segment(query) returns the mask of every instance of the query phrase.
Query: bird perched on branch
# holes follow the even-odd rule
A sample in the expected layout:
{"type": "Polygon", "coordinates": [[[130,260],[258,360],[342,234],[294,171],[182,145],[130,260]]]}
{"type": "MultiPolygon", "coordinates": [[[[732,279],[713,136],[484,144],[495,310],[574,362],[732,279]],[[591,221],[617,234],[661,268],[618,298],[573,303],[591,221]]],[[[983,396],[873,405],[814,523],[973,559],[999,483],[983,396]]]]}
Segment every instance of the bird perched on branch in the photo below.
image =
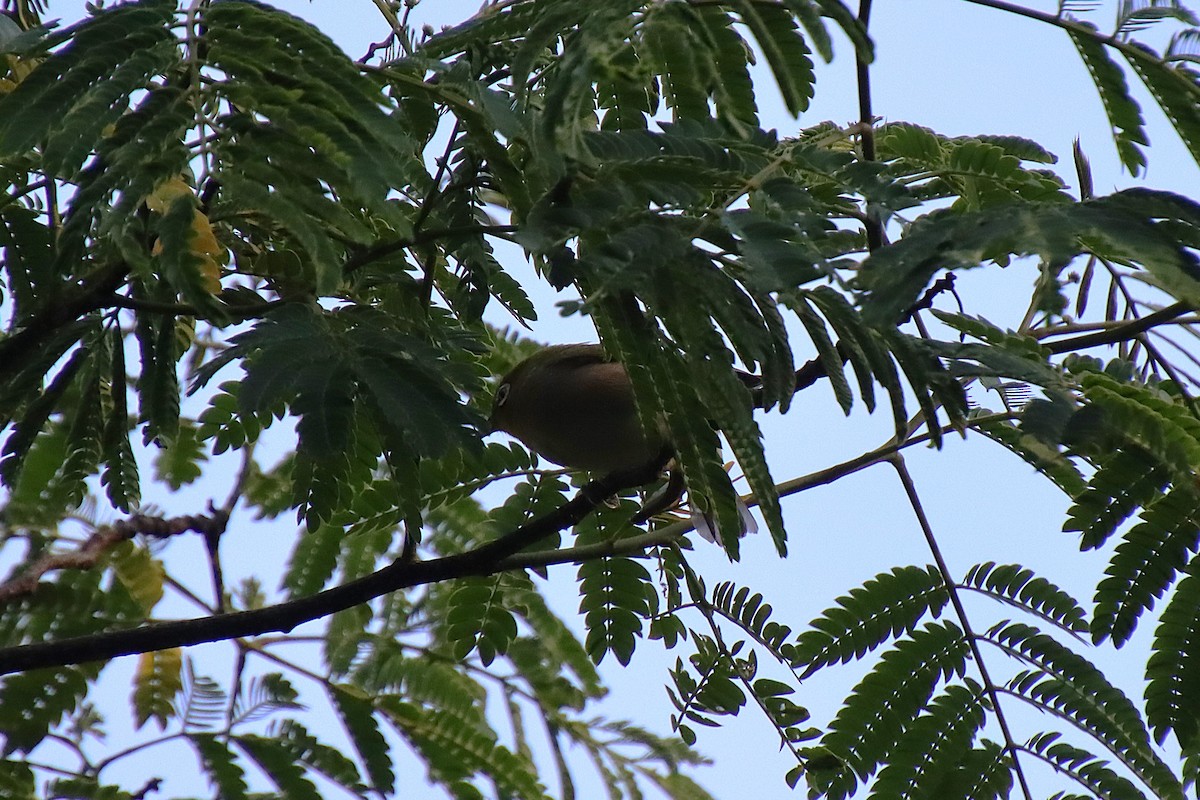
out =
{"type": "MultiPolygon", "coordinates": [[[[501,430],[513,435],[538,455],[564,467],[605,474],[645,475],[643,482],[650,482],[666,468],[670,476],[666,487],[647,502],[634,521],[642,521],[677,504],[683,491],[682,474],[672,461],[673,451],[665,423],[660,422],[652,431],[644,428],[638,415],[632,384],[624,366],[608,358],[599,344],[550,345],[519,363],[501,380],[495,393],[490,420],[491,431],[501,430]]],[[[710,521],[698,516],[694,519],[698,533],[712,542],[716,537],[710,521]]],[[[743,525],[749,533],[756,527],[747,510],[742,512],[743,525]]]]}

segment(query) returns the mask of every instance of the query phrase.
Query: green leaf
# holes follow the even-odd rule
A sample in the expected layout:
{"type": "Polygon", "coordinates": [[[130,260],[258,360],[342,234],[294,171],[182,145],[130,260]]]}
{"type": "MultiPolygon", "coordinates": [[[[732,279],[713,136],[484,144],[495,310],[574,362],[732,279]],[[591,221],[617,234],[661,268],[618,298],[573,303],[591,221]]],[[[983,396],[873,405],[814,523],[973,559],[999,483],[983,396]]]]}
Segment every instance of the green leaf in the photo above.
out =
{"type": "Polygon", "coordinates": [[[20,481],[23,463],[38,435],[45,427],[51,417],[90,359],[98,357],[96,351],[85,343],[74,351],[47,387],[29,403],[22,417],[13,427],[4,444],[3,461],[0,465],[0,474],[6,485],[13,486],[20,481]]]}
{"type": "Polygon", "coordinates": [[[464,722],[449,709],[425,709],[389,696],[382,703],[390,721],[401,735],[405,737],[426,760],[431,776],[442,782],[453,785],[465,778],[482,773],[496,783],[501,793],[528,800],[539,800],[547,796],[530,761],[495,743],[496,735],[489,729],[485,731],[464,722]]]}
{"type": "Polygon", "coordinates": [[[1194,560],[1185,568],[1186,576],[1177,585],[1158,622],[1146,667],[1147,686],[1145,692],[1147,719],[1160,745],[1172,731],[1184,753],[1195,753],[1200,732],[1200,647],[1197,631],[1200,626],[1200,579],[1196,578],[1197,566],[1194,560]]]}
{"type": "Polygon", "coordinates": [[[812,97],[815,78],[809,49],[797,27],[791,13],[782,5],[761,4],[748,0],[739,0],[737,6],[739,15],[750,30],[764,53],[788,111],[796,117],[806,110],[812,97]]]}
{"type": "Polygon", "coordinates": [[[372,789],[385,794],[394,791],[395,779],[387,742],[382,735],[374,715],[374,709],[360,691],[347,686],[333,686],[330,693],[335,707],[360,759],[366,767],[372,789]]]}
{"type": "Polygon", "coordinates": [[[1129,516],[1161,495],[1170,482],[1168,471],[1141,447],[1123,447],[1099,459],[1099,466],[1083,490],[1075,496],[1075,504],[1069,509],[1067,520],[1063,527],[1064,531],[1079,531],[1082,535],[1081,548],[1086,549],[1096,548],[1106,542],[1129,516]]]}
{"type": "Polygon", "coordinates": [[[1179,576],[1200,547],[1197,537],[1197,523],[1200,519],[1200,497],[1193,486],[1182,485],[1146,504],[1141,521],[1123,534],[1096,589],[1096,606],[1092,629],[1093,637],[1098,641],[1110,636],[1118,647],[1130,638],[1141,615],[1152,608],[1179,576]]]}
{"type": "Polygon", "coordinates": [[[34,772],[27,764],[15,761],[3,760],[0,764],[0,793],[12,800],[34,800],[38,797],[34,772]]]}
{"type": "Polygon", "coordinates": [[[717,118],[732,121],[735,126],[745,126],[757,128],[759,123],[754,88],[749,69],[747,43],[734,27],[734,20],[725,9],[712,5],[691,8],[699,25],[695,30],[703,38],[710,49],[714,73],[710,85],[717,118]]]}
{"type": "Polygon", "coordinates": [[[682,4],[663,4],[652,7],[642,26],[642,52],[653,61],[657,72],[662,75],[662,89],[666,103],[678,118],[707,119],[709,115],[708,85],[715,76],[715,67],[704,47],[705,42],[696,36],[694,11],[682,4]]]}
{"type": "Polygon", "coordinates": [[[517,623],[506,602],[503,578],[499,576],[462,579],[449,597],[449,607],[446,619],[445,635],[452,646],[454,658],[461,661],[473,651],[478,650],[480,659],[485,666],[490,665],[497,655],[503,655],[517,634],[517,623]]]}
{"type": "Polygon", "coordinates": [[[364,795],[368,790],[360,781],[358,769],[354,762],[335,747],[321,742],[293,719],[285,719],[280,726],[279,740],[284,743],[295,759],[349,791],[364,795]]]}
{"type": "Polygon", "coordinates": [[[246,800],[248,796],[248,787],[243,769],[238,765],[234,754],[218,736],[211,734],[193,734],[187,736],[188,741],[196,748],[203,769],[213,787],[218,791],[219,796],[227,800],[246,800]]]}
{"type": "Polygon", "coordinates": [[[810,629],[799,634],[794,648],[793,665],[806,668],[801,677],[806,677],[831,664],[860,658],[889,640],[905,633],[911,634],[921,620],[927,616],[938,617],[949,599],[943,579],[933,565],[923,568],[912,566],[900,568],[879,575],[837,600],[836,604],[810,623],[810,629]]]}
{"type": "Polygon", "coordinates": [[[157,479],[163,481],[175,491],[199,479],[203,473],[202,466],[208,459],[204,446],[198,436],[197,429],[191,422],[181,423],[176,433],[157,454],[154,464],[157,479]]]}
{"type": "Polygon", "coordinates": [[[1082,203],[1016,203],[975,212],[934,211],[917,221],[903,239],[875,251],[862,266],[861,282],[870,291],[863,308],[864,318],[871,324],[892,325],[911,308],[931,277],[939,270],[968,268],[1013,255],[1038,255],[1056,271],[1086,249],[1110,259],[1141,264],[1164,290],[1184,299],[1200,298],[1200,269],[1195,258],[1158,220],[1167,214],[1182,224],[1195,226],[1195,206],[1185,198],[1158,193],[1128,191],[1082,203]]]}
{"type": "Polygon", "coordinates": [[[513,606],[533,631],[532,641],[536,644],[535,654],[538,664],[544,667],[557,679],[563,678],[568,670],[576,676],[583,691],[589,697],[598,697],[606,691],[596,669],[585,648],[563,621],[551,611],[544,597],[532,585],[519,593],[519,598],[513,606]]]}
{"type": "Polygon", "coordinates": [[[644,620],[650,616],[649,594],[655,592],[650,575],[642,565],[633,559],[621,558],[602,558],[580,564],[578,575],[581,597],[580,608],[587,631],[585,646],[589,655],[598,665],[609,652],[623,665],[628,665],[635,649],[637,637],[642,635],[644,620]]]}
{"type": "MultiPolygon", "coordinates": [[[[983,687],[967,678],[964,685],[949,685],[929,703],[927,710],[918,717],[907,730],[872,787],[872,797],[946,797],[945,790],[954,783],[971,781],[971,777],[960,774],[978,732],[985,723],[985,707],[982,699],[983,687]]],[[[976,764],[970,766],[990,768],[990,764],[976,764]]]]}
{"type": "Polygon", "coordinates": [[[1024,423],[1032,418],[1038,403],[1035,399],[1023,409],[1023,427],[1001,420],[990,421],[978,418],[972,421],[972,427],[1016,454],[1049,479],[1070,497],[1078,497],[1085,489],[1086,483],[1078,467],[1055,447],[1048,445],[1042,438],[1023,431],[1024,423]]]}
{"type": "Polygon", "coordinates": [[[783,663],[795,664],[795,648],[787,641],[791,634],[791,628],[771,620],[772,606],[763,602],[763,596],[758,593],[751,594],[747,587],[738,587],[730,582],[723,582],[714,588],[712,601],[713,607],[738,625],[783,663]]]}
{"type": "Polygon", "coordinates": [[[958,627],[950,623],[928,623],[884,653],[865,678],[855,687],[831,723],[820,745],[837,756],[839,765],[826,774],[822,774],[820,788],[832,798],[842,798],[855,789],[858,783],[890,759],[909,731],[918,714],[926,708],[935,687],[941,681],[964,672],[969,651],[967,641],[958,627]]]}
{"type": "Polygon", "coordinates": [[[335,675],[343,675],[349,671],[363,644],[369,637],[367,627],[372,617],[371,607],[366,604],[362,604],[337,612],[330,616],[323,643],[324,656],[331,673],[335,675]]]}
{"type": "Polygon", "coordinates": [[[984,738],[977,747],[961,755],[958,770],[948,776],[938,789],[938,796],[945,798],[962,798],[966,800],[999,800],[1010,796],[1014,781],[1014,765],[1012,757],[1003,746],[996,742],[984,738]]]}
{"type": "Polygon", "coordinates": [[[1156,56],[1139,48],[1131,49],[1122,52],[1172,124],[1176,132],[1196,161],[1200,163],[1200,90],[1195,73],[1182,63],[1166,64],[1156,56]]]}
{"type": "Polygon", "coordinates": [[[94,679],[97,668],[60,667],[35,670],[8,676],[0,689],[0,727],[5,733],[4,756],[20,751],[27,753],[37,746],[63,718],[72,713],[85,698],[89,690],[89,682],[94,679]]]}
{"type": "MultiPolygon", "coordinates": [[[[132,448],[129,436],[132,420],[127,407],[127,376],[124,359],[124,341],[118,330],[114,330],[111,344],[112,368],[111,379],[107,386],[111,407],[104,409],[107,413],[101,443],[104,462],[100,482],[105,486],[109,500],[116,508],[129,512],[140,503],[141,487],[138,466],[132,448]]],[[[104,402],[102,386],[102,407],[104,402]]]]}
{"type": "Polygon", "coordinates": [[[131,95],[145,88],[150,78],[166,73],[179,60],[178,43],[171,34],[174,3],[152,2],[108,9],[56,36],[69,39],[71,43],[44,61],[11,92],[0,99],[0,154],[18,155],[43,142],[46,169],[54,175],[69,176],[78,169],[106,127],[114,123],[127,108],[131,95]]]}
{"type": "Polygon", "coordinates": [[[187,728],[211,728],[221,723],[229,710],[228,695],[212,678],[195,674],[191,659],[185,658],[183,664],[183,682],[182,691],[176,703],[177,715],[187,728]]]}
{"type": "Polygon", "coordinates": [[[209,63],[220,70],[224,81],[219,87],[235,101],[242,113],[254,112],[271,121],[278,128],[316,148],[301,164],[289,164],[295,169],[318,163],[334,181],[338,194],[375,207],[391,187],[406,185],[412,175],[422,171],[401,119],[387,114],[380,84],[366,76],[329,37],[305,21],[284,11],[255,3],[225,3],[206,7],[203,12],[209,63]]]}
{"type": "Polygon", "coordinates": [[[1149,733],[1138,710],[1119,688],[1113,686],[1105,675],[1090,662],[1049,636],[1021,623],[1000,623],[987,632],[986,637],[1009,652],[1018,653],[1038,668],[1020,673],[1008,682],[1008,689],[1039,707],[1052,712],[1103,743],[1109,751],[1119,755],[1126,767],[1162,797],[1183,798],[1182,788],[1178,779],[1151,745],[1149,733]]]}
{"type": "Polygon", "coordinates": [[[673,719],[673,725],[687,740],[689,728],[683,724],[684,720],[710,727],[719,725],[712,716],[736,716],[746,704],[747,698],[740,684],[746,674],[738,669],[730,655],[710,637],[694,634],[692,639],[697,651],[689,657],[690,666],[698,676],[698,681],[679,659],[671,672],[675,690],[668,689],[668,694],[678,713],[673,719]]]}
{"type": "Polygon", "coordinates": [[[1074,43],[1090,73],[1106,110],[1121,162],[1132,174],[1138,175],[1147,163],[1141,148],[1147,145],[1148,141],[1143,127],[1144,121],[1138,104],[1130,95],[1123,71],[1109,57],[1103,45],[1099,44],[1094,37],[1068,29],[1068,34],[1074,43]]]}
{"type": "Polygon", "coordinates": [[[1146,797],[1135,784],[1108,766],[1109,762],[1099,758],[1083,749],[1062,741],[1058,733],[1048,733],[1034,736],[1022,749],[1051,765],[1097,796],[1122,800],[1136,800],[1146,797]]]}
{"type": "Polygon", "coordinates": [[[1046,579],[1035,575],[1031,570],[1016,564],[1008,565],[996,565],[993,561],[972,566],[963,580],[963,584],[985,593],[1000,601],[1026,611],[1068,632],[1080,633],[1088,631],[1085,611],[1072,596],[1046,579]]]}
{"type": "Polygon", "coordinates": [[[341,525],[325,523],[312,530],[305,530],[298,539],[282,583],[294,598],[312,595],[324,588],[334,574],[346,533],[341,525]]]}
{"type": "Polygon", "coordinates": [[[853,406],[853,394],[845,374],[844,361],[831,338],[824,322],[817,314],[808,299],[802,294],[798,294],[788,305],[796,313],[817,350],[820,362],[829,381],[835,397],[844,412],[848,414],[853,406]]]}
{"type": "Polygon", "coordinates": [[[306,775],[305,769],[295,761],[294,754],[289,746],[283,742],[263,736],[244,734],[232,737],[232,741],[264,772],[275,786],[290,800],[322,800],[321,794],[313,783],[306,775]]]}

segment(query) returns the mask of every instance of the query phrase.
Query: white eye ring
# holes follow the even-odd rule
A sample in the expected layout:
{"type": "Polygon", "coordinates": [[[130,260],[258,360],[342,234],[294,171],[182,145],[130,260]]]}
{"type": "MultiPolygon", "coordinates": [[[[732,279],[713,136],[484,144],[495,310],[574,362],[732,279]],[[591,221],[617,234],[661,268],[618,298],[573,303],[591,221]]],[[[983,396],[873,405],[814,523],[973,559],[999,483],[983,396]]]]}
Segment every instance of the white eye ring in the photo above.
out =
{"type": "Polygon", "coordinates": [[[508,383],[504,383],[499,386],[495,395],[494,404],[497,408],[501,406],[506,402],[511,390],[511,385],[508,383]]]}

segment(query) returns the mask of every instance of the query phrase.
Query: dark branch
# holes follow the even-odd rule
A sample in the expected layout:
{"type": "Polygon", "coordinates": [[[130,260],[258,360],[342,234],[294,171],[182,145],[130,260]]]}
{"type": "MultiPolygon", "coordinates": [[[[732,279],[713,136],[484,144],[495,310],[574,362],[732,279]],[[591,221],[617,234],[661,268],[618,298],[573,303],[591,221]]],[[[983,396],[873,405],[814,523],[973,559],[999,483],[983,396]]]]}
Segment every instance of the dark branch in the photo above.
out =
{"type": "Polygon", "coordinates": [[[47,572],[64,569],[89,569],[95,566],[113,547],[140,534],[161,538],[177,535],[191,531],[204,534],[207,538],[220,535],[228,520],[228,514],[210,508],[210,516],[190,515],[171,518],[154,517],[137,514],[128,519],[100,527],[75,551],[47,553],[38,558],[18,575],[0,586],[0,606],[14,598],[32,593],[37,587],[40,579],[47,572]]]}
{"type": "Polygon", "coordinates": [[[1051,353],[1058,354],[1099,346],[1109,345],[1128,340],[1158,325],[1166,323],[1195,310],[1189,303],[1180,301],[1143,317],[1103,331],[1062,340],[1044,345],[1051,353]]]}
{"type": "MultiPolygon", "coordinates": [[[[856,53],[857,90],[859,109],[859,132],[861,144],[861,154],[864,161],[876,161],[876,152],[874,138],[874,122],[870,82],[870,66],[861,53],[856,53]]],[[[869,252],[873,252],[884,244],[884,231],[878,216],[868,211],[868,218],[865,225],[865,230],[869,252]]],[[[858,19],[864,31],[869,30],[872,0],[860,0],[858,19]]]]}
{"type": "Polygon", "coordinates": [[[552,534],[578,524],[606,498],[622,490],[646,483],[655,476],[628,473],[603,477],[584,486],[573,499],[558,508],[500,538],[467,552],[426,561],[397,561],[365,577],[310,596],[261,609],[180,621],[153,623],[135,629],[111,631],[52,642],[37,643],[0,650],[0,675],[42,668],[102,660],[127,655],[276,632],[287,632],[299,625],[369,601],[384,594],[426,584],[470,576],[494,574],[505,569],[508,558],[552,534]]]}
{"type": "Polygon", "coordinates": [[[25,360],[38,354],[44,342],[62,328],[75,322],[90,312],[106,307],[108,297],[120,287],[128,273],[129,269],[123,262],[99,268],[82,281],[81,285],[64,290],[63,295],[47,302],[44,308],[24,322],[18,330],[0,343],[0,364],[4,364],[6,371],[15,374],[25,360]]]}

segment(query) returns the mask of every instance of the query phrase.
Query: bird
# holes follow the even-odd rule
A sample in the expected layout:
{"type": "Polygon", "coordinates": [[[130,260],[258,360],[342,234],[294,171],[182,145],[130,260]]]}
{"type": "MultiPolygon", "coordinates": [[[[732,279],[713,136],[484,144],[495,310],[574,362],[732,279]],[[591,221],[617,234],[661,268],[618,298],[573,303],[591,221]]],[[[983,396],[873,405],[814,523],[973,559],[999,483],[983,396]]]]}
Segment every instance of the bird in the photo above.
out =
{"type": "MultiPolygon", "coordinates": [[[[659,494],[649,499],[633,521],[640,522],[677,504],[683,490],[682,474],[672,460],[674,454],[665,420],[645,428],[638,413],[632,383],[624,366],[608,357],[599,343],[549,345],[520,362],[500,380],[495,393],[489,423],[490,431],[503,431],[515,437],[539,456],[568,469],[584,470],[601,474],[644,475],[643,482],[649,482],[666,468],[670,476],[667,485],[659,494]]],[[[710,519],[694,514],[697,533],[712,542],[717,538],[710,519]]],[[[753,518],[743,511],[743,527],[754,528],[753,518]]]]}

